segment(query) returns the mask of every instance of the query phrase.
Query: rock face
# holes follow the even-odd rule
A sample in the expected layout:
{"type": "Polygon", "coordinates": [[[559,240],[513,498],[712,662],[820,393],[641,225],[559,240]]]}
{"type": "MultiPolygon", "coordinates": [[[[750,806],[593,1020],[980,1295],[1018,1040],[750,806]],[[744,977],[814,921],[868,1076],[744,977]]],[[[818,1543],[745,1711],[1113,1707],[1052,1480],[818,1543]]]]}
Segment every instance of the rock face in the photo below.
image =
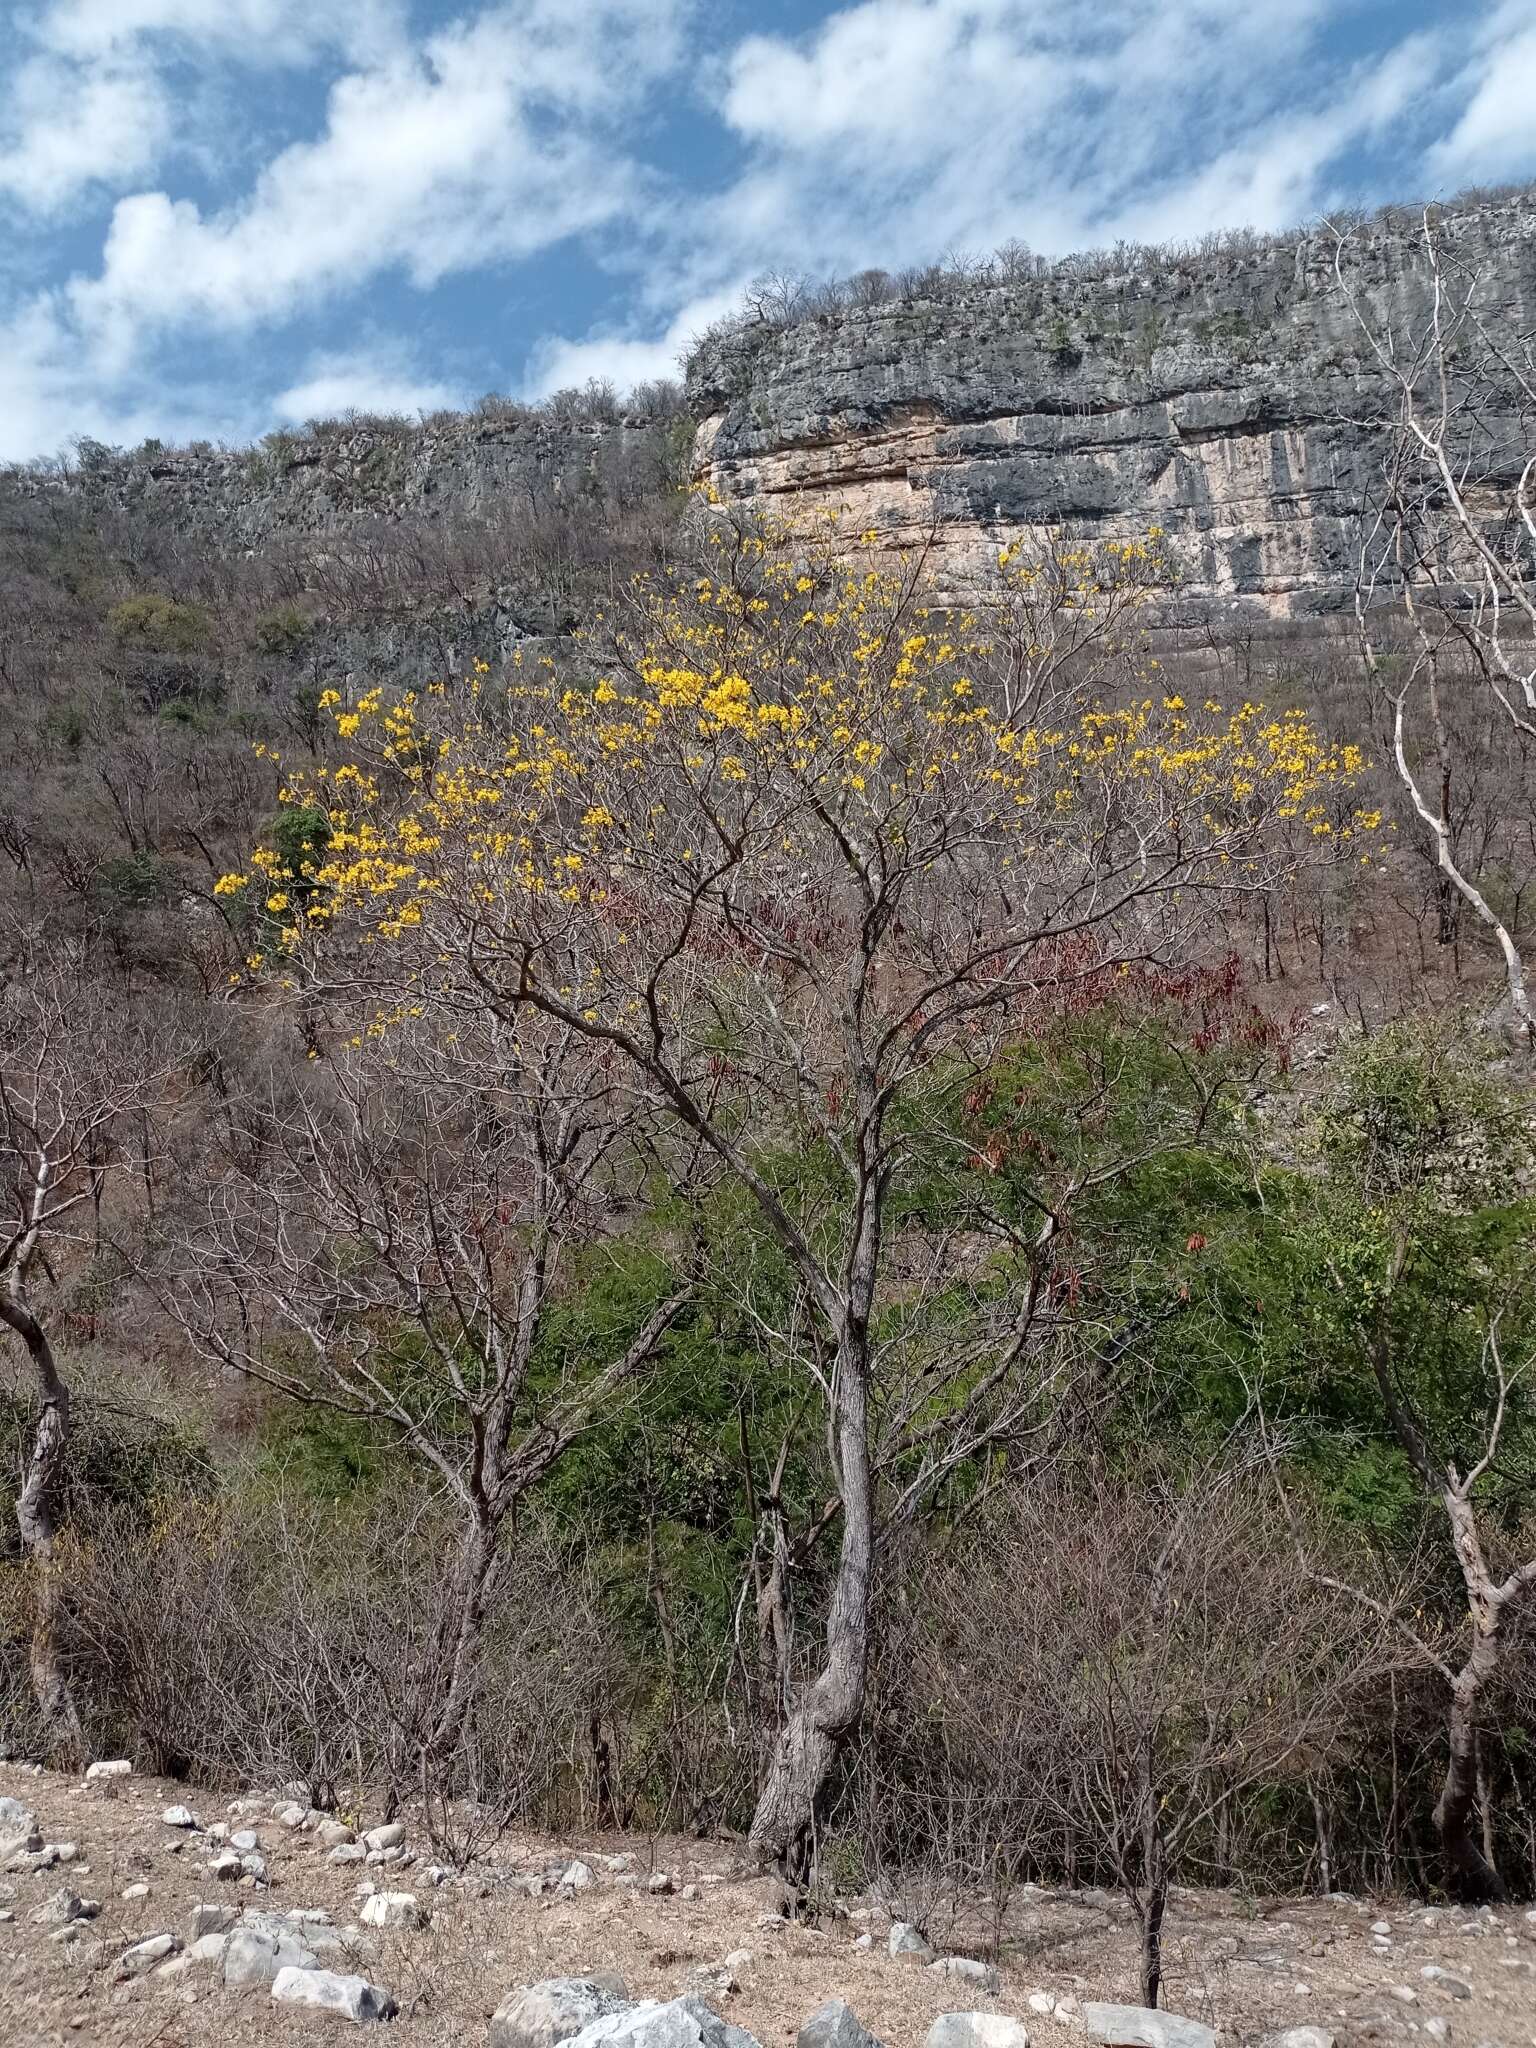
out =
{"type": "Polygon", "coordinates": [[[435,521],[446,515],[494,521],[511,502],[529,509],[613,481],[664,458],[681,430],[685,449],[688,423],[671,414],[631,411],[609,419],[562,418],[513,410],[503,415],[440,413],[418,424],[406,420],[337,422],[316,430],[274,433],[254,447],[165,449],[152,441],[131,452],[84,442],[67,471],[11,468],[0,473],[12,487],[41,494],[61,488],[101,507],[153,516],[178,532],[236,550],[339,532],[363,522],[435,521]]]}
{"type": "MultiPolygon", "coordinates": [[[[807,318],[789,326],[749,325],[709,338],[688,364],[687,397],[698,421],[695,471],[728,501],[759,497],[784,508],[839,507],[845,527],[913,546],[934,533],[944,579],[960,587],[1005,538],[1056,530],[1120,539],[1163,526],[1181,562],[1185,594],[1279,617],[1337,609],[1352,589],[1357,512],[1381,459],[1380,418],[1392,399],[1335,273],[1336,237],[1325,229],[1276,239],[1248,253],[1170,258],[1162,267],[1104,265],[1090,281],[1059,267],[1044,275],[807,318]]],[[[1536,324],[1536,193],[1448,212],[1441,230],[1444,251],[1477,274],[1476,304],[1491,330],[1509,337],[1536,324]]],[[[1430,285],[1419,215],[1405,208],[1394,220],[1356,228],[1346,243],[1342,271],[1374,321],[1422,329],[1430,285]]],[[[1497,463],[1518,475],[1514,386],[1489,394],[1489,438],[1497,463]]]]}

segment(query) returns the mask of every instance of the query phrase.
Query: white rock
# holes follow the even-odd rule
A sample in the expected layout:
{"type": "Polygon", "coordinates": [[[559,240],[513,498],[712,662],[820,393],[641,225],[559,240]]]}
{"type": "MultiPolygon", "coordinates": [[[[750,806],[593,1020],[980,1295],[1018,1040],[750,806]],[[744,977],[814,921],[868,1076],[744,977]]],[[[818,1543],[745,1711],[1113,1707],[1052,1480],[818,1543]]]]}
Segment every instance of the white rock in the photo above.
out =
{"type": "Polygon", "coordinates": [[[1388,1988],[1388,1995],[1403,2004],[1413,2004],[1417,2002],[1418,1993],[1407,1985],[1396,1985],[1388,1988]]]}
{"type": "Polygon", "coordinates": [[[379,2021],[392,2017],[396,2010],[395,2002],[386,1989],[372,1984],[360,1976],[310,1969],[282,1968],[272,1983],[270,1996],[277,2001],[336,2013],[356,2023],[379,2021]]]}
{"type": "Polygon", "coordinates": [[[257,1851],[260,1846],[259,1838],[256,1832],[250,1829],[240,1829],[229,1836],[229,1847],[243,1854],[257,1851]]]}
{"type": "Polygon", "coordinates": [[[599,2018],[612,2017],[627,2009],[630,2002],[621,1979],[601,1977],[547,1979],[510,1993],[496,2010],[490,2025],[489,2048],[557,2048],[599,2018]]]}
{"type": "MultiPolygon", "coordinates": [[[[990,1994],[994,1994],[1001,1988],[997,1971],[991,1966],[972,1958],[955,1956],[939,1958],[927,1966],[928,1974],[948,1980],[969,1983],[990,1994]]],[[[951,2048],[961,2048],[957,2042],[951,2048]]]]}
{"type": "Polygon", "coordinates": [[[193,1830],[197,1828],[197,1821],[191,1811],[185,1805],[174,1805],[164,1810],[161,1818],[164,1825],[180,1830],[193,1830]]]}
{"type": "Polygon", "coordinates": [[[429,1917],[420,1905],[416,1895],[406,1892],[376,1892],[364,1901],[360,1916],[363,1923],[372,1926],[417,1929],[424,1927],[429,1917]]]}
{"type": "Polygon", "coordinates": [[[1390,1935],[1392,1931],[1391,1923],[1385,1920],[1379,1920],[1372,1923],[1370,1931],[1374,1934],[1380,1936],[1390,1935]]]}
{"type": "Polygon", "coordinates": [[[985,2011],[943,2013],[933,2021],[926,2038],[926,2048],[1029,2048],[1029,2034],[1021,2022],[1005,2014],[985,2011]]]}
{"type": "Polygon", "coordinates": [[[1447,2041],[1449,2037],[1449,2024],[1442,2016],[1432,2016],[1423,2022],[1423,2031],[1433,2039],[1442,2042],[1447,2041]]]}
{"type": "Polygon", "coordinates": [[[288,1801],[277,1804],[272,1811],[272,1817],[281,1825],[292,1830],[302,1829],[309,1815],[309,1807],[297,1801],[288,1801]]]}
{"type": "Polygon", "coordinates": [[[400,1846],[405,1840],[405,1827],[399,1823],[388,1823],[380,1826],[364,1834],[362,1840],[366,1850],[380,1852],[400,1846]]]}
{"type": "Polygon", "coordinates": [[[1216,2048],[1216,2037],[1212,2029],[1202,2023],[1159,2010],[1102,2002],[1087,2002],[1083,2008],[1083,2020],[1089,2037],[1109,2048],[1216,2048]]]}
{"type": "Polygon", "coordinates": [[[1427,1964],[1421,1968],[1420,1976],[1454,1999],[1462,2000],[1471,1999],[1472,1987],[1462,1979],[1436,1964],[1427,1964]]]}
{"type": "Polygon", "coordinates": [[[335,1865],[364,1862],[369,1854],[361,1843],[353,1842],[341,1843],[330,1849],[326,1859],[328,1863],[335,1865]]]}
{"type": "Polygon", "coordinates": [[[171,1933],[163,1932],[149,1937],[135,1944],[122,1954],[118,1960],[115,1973],[119,1979],[138,1977],[177,1952],[181,1945],[178,1937],[171,1933]]]}
{"type": "Polygon", "coordinates": [[[190,1939],[195,1940],[205,1935],[227,1933],[236,1923],[239,1917],[239,1910],[236,1906],[220,1903],[198,1903],[192,1908],[189,1925],[190,1939]]]}
{"type": "Polygon", "coordinates": [[[230,1936],[222,1932],[209,1932],[195,1938],[190,1944],[186,1952],[193,1962],[199,1964],[221,1964],[230,1936]]]}
{"type": "Polygon", "coordinates": [[[898,1920],[891,1927],[888,1937],[888,1953],[894,1958],[924,1966],[934,1960],[933,1951],[915,1924],[898,1920]]]}
{"type": "Polygon", "coordinates": [[[148,1897],[151,1889],[148,1884],[141,1881],[127,1886],[120,1894],[121,1899],[125,1901],[135,1901],[148,1897]]]}
{"type": "Polygon", "coordinates": [[[1035,1989],[1028,1994],[1026,2002],[1032,2013],[1042,2017],[1049,2017],[1055,2010],[1056,2001],[1053,1995],[1041,1989],[1035,1989]]]}
{"type": "Polygon", "coordinates": [[[751,2035],[727,2022],[699,2000],[685,1997],[665,2003],[643,2000],[614,2015],[598,2018],[572,2038],[572,2048],[759,2048],[751,2035]]]}
{"type": "Polygon", "coordinates": [[[583,1891],[592,1887],[596,1880],[591,1868],[583,1861],[577,1860],[570,1863],[563,1872],[559,1880],[559,1890],[573,1892],[583,1891]]]}
{"type": "Polygon", "coordinates": [[[85,1773],[85,1780],[88,1784],[123,1778],[132,1775],[133,1767],[131,1760],[125,1759],[99,1760],[90,1764],[85,1773]]]}
{"type": "Polygon", "coordinates": [[[243,1874],[243,1864],[240,1856],[231,1851],[224,1851],[213,1858],[207,1866],[210,1875],[222,1881],[237,1881],[243,1874]]]}
{"type": "Polygon", "coordinates": [[[239,1989],[273,1983],[281,1969],[313,1970],[317,1964],[316,1954],[297,1933],[261,1916],[253,1916],[228,1935],[223,1953],[222,1974],[226,1988],[239,1989]]]}
{"type": "Polygon", "coordinates": [[[882,2048],[846,2003],[834,1997],[816,2009],[799,2031],[795,2048],[882,2048]]]}
{"type": "Polygon", "coordinates": [[[662,1871],[656,1871],[651,1874],[647,1881],[647,1892],[655,1897],[669,1895],[673,1889],[673,1880],[670,1874],[662,1871]]]}

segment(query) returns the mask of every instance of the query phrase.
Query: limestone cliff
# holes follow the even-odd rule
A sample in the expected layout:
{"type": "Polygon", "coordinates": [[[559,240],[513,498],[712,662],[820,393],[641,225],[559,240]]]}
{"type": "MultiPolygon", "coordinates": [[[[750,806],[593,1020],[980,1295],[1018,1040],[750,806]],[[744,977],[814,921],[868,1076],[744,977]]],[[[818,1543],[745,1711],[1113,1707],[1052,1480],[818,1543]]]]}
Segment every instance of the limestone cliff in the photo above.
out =
{"type": "MultiPolygon", "coordinates": [[[[1325,229],[1281,239],[1243,255],[1188,256],[1084,280],[1065,268],[1011,283],[947,289],[942,299],[890,302],[781,325],[743,325],[708,339],[688,366],[697,473],[726,497],[842,507],[849,522],[905,544],[935,534],[946,573],[958,582],[1004,538],[1048,528],[1123,538],[1159,523],[1174,537],[1190,595],[1280,617],[1335,609],[1351,591],[1360,509],[1379,471],[1386,386],[1335,273],[1336,236],[1325,229]]],[[[1476,275],[1476,301],[1489,326],[1512,338],[1536,328],[1536,193],[1448,211],[1440,231],[1447,256],[1476,275]]],[[[1372,319],[1418,329],[1428,312],[1430,280],[1419,217],[1408,212],[1355,230],[1344,247],[1344,275],[1372,319]]],[[[1495,461],[1508,469],[1528,433],[1512,388],[1491,394],[1485,424],[1495,461]]]]}

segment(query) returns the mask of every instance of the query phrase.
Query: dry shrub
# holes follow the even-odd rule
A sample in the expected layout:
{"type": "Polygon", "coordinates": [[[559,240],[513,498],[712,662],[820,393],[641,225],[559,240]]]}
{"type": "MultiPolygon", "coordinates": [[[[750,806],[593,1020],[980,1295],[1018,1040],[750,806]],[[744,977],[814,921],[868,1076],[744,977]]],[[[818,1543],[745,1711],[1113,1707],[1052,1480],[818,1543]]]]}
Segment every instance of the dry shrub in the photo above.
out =
{"type": "Polygon", "coordinates": [[[144,1758],[163,1773],[213,1784],[307,1783],[317,1804],[427,1797],[447,1843],[519,1820],[559,1821],[583,1796],[577,1766],[589,1715],[605,1706],[611,1674],[592,1584],[535,1526],[523,1527],[487,1628],[483,1676],[465,1741],[445,1773],[421,1776],[421,1739],[439,1702],[438,1620],[453,1566],[452,1532],[433,1504],[390,1494],[360,1513],[281,1493],[251,1498],[180,1499],[161,1508],[150,1526],[126,1508],[99,1516],[83,1549],[73,1620],[73,1664],[103,1741],[144,1758]]]}

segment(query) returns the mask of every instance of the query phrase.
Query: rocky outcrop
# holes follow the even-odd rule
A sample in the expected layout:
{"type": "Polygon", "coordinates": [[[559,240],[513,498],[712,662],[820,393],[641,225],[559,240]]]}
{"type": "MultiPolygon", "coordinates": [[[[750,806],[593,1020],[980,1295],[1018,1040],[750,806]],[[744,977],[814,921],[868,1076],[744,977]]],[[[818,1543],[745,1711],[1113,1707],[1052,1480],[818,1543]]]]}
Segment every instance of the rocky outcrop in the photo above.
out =
{"type": "Polygon", "coordinates": [[[674,457],[676,437],[690,429],[674,415],[622,413],[610,419],[567,418],[513,408],[505,413],[436,414],[420,422],[357,419],[299,432],[276,432],[249,448],[224,448],[205,443],[169,450],[151,441],[130,452],[84,441],[70,462],[4,471],[6,487],[25,496],[63,492],[93,507],[154,516],[178,532],[235,552],[290,537],[324,536],[371,522],[433,521],[445,516],[495,522],[513,505],[529,511],[587,488],[600,496],[644,484],[674,457]]]}
{"type": "MultiPolygon", "coordinates": [[[[837,509],[850,526],[910,547],[933,535],[946,576],[959,582],[1006,538],[1053,530],[1124,539],[1163,526],[1180,560],[1186,594],[1279,618],[1336,609],[1351,592],[1360,510],[1379,474],[1388,389],[1335,272],[1336,236],[1325,228],[1233,253],[1101,265],[1091,279],[1062,266],[1015,282],[946,287],[942,297],[895,300],[784,324],[743,324],[710,337],[690,361],[686,393],[698,424],[695,471],[726,499],[837,509]]],[[[1475,303],[1490,327],[1509,338],[1536,327],[1536,192],[1447,212],[1439,228],[1447,258],[1476,278],[1475,303]]],[[[1422,332],[1432,290],[1420,216],[1409,213],[1352,230],[1341,258],[1345,277],[1372,320],[1422,332]]],[[[1494,461],[1515,475],[1523,433],[1513,381],[1488,395],[1484,424],[1494,461]]]]}

